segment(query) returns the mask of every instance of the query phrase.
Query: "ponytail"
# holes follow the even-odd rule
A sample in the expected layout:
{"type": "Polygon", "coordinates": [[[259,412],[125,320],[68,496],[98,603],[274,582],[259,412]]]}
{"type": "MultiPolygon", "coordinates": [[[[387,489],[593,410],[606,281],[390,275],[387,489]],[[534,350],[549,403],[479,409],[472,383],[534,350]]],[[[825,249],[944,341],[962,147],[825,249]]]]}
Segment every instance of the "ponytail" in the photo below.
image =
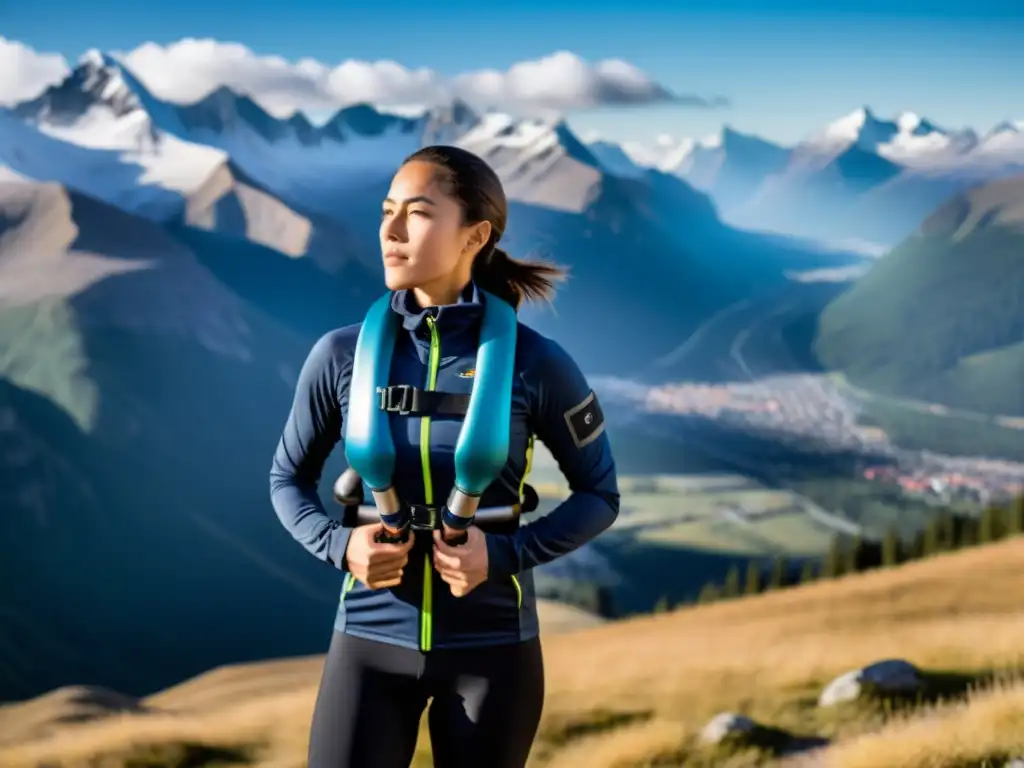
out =
{"type": "Polygon", "coordinates": [[[520,260],[512,258],[502,249],[491,246],[477,256],[472,269],[472,278],[479,287],[506,301],[518,310],[523,301],[545,300],[550,302],[555,292],[555,283],[565,279],[566,270],[554,264],[537,261],[520,260]]]}

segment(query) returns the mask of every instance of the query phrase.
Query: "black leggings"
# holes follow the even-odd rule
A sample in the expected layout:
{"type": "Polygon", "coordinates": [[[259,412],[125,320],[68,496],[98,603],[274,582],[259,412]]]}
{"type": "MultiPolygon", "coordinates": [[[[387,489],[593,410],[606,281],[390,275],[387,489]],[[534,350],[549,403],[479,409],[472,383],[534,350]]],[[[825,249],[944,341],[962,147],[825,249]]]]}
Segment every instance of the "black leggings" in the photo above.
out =
{"type": "Polygon", "coordinates": [[[436,649],[427,653],[335,632],[327,656],[312,722],[308,768],[408,768],[414,755],[422,712],[430,700],[428,723],[435,768],[524,768],[540,721],[544,695],[544,674],[540,639],[507,645],[467,649],[436,649]]]}

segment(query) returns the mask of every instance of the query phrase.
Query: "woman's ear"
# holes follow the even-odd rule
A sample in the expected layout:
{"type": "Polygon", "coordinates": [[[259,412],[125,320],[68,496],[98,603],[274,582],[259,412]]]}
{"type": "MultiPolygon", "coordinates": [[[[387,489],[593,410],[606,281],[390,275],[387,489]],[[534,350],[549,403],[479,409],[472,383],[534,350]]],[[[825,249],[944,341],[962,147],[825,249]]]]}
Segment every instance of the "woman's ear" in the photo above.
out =
{"type": "Polygon", "coordinates": [[[473,258],[480,252],[490,239],[492,228],[492,224],[488,221],[483,221],[471,226],[465,247],[462,252],[470,254],[473,258]]]}

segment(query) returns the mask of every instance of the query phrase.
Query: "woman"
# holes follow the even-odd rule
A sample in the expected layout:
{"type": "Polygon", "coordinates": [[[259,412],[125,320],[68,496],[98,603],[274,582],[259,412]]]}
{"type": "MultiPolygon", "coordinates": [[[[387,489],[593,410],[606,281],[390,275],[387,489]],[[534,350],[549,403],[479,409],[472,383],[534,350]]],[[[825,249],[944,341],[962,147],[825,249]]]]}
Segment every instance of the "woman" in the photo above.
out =
{"type": "MultiPolygon", "coordinates": [[[[329,332],[315,344],[299,376],[294,402],[273,461],[270,497],[282,523],[311,553],[345,573],[341,601],[312,722],[308,768],[406,768],[414,755],[420,718],[429,701],[428,723],[436,767],[523,768],[539,723],[544,697],[544,677],[532,569],[578,548],[610,526],[617,516],[619,501],[615,469],[598,401],[571,357],[559,345],[520,323],[518,327],[508,462],[482,496],[480,507],[519,504],[535,436],[550,449],[570,484],[571,496],[545,517],[522,527],[516,521],[497,528],[470,527],[464,543],[449,546],[443,531],[416,531],[403,543],[378,543],[379,523],[348,528],[327,516],[316,491],[324,463],[342,435],[359,324],[329,332]]],[[[507,203],[499,179],[482,159],[456,147],[438,146],[418,150],[401,165],[383,202],[380,240],[392,310],[402,321],[391,365],[391,383],[464,395],[472,390],[479,324],[488,294],[517,308],[522,300],[548,298],[561,272],[552,266],[514,260],[496,246],[506,225],[507,203]]],[[[403,502],[431,507],[442,504],[454,482],[454,451],[463,417],[437,411],[389,415],[398,471],[393,484],[403,502]]]]}

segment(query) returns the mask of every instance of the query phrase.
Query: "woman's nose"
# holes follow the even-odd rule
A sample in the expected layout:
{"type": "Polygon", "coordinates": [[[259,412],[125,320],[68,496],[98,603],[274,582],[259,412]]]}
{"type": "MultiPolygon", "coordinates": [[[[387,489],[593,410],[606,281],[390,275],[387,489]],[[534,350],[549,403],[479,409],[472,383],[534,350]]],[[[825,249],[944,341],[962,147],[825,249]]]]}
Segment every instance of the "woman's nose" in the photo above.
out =
{"type": "Polygon", "coordinates": [[[401,216],[397,215],[392,215],[382,225],[383,233],[387,241],[402,241],[405,237],[405,228],[401,216]]]}

